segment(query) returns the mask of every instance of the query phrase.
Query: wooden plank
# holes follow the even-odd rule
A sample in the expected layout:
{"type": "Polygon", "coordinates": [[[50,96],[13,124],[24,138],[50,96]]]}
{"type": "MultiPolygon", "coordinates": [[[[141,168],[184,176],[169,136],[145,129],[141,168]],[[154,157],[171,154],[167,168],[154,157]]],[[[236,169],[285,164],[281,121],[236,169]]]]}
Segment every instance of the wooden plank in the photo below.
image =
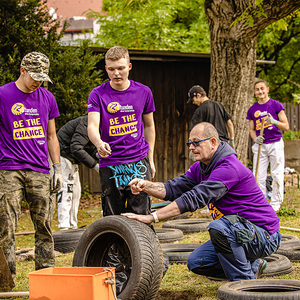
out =
{"type": "Polygon", "coordinates": [[[0,247],[0,289],[3,293],[4,292],[12,290],[15,286],[12,276],[5,257],[2,247],[0,247]]]}

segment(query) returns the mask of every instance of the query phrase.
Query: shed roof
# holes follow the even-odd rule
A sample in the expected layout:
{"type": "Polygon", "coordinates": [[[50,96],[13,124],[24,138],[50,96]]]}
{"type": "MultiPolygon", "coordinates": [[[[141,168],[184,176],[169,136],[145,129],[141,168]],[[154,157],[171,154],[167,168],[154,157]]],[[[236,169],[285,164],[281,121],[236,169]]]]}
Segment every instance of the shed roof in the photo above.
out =
{"type": "MultiPolygon", "coordinates": [[[[210,59],[210,54],[208,53],[189,53],[177,51],[163,50],[143,50],[129,49],[130,59],[133,60],[140,60],[163,61],[178,61],[189,60],[210,59]]],[[[105,53],[108,49],[109,48],[95,47],[91,47],[91,48],[94,52],[105,53]]]]}
{"type": "MultiPolygon", "coordinates": [[[[191,60],[195,60],[199,61],[199,59],[210,59],[210,53],[190,53],[177,51],[163,50],[137,50],[129,49],[130,59],[133,60],[140,60],[163,61],[176,61],[191,60]]],[[[94,52],[105,53],[109,48],[95,47],[91,47],[94,52]]],[[[257,64],[275,64],[275,61],[257,60],[256,61],[257,64]]]]}

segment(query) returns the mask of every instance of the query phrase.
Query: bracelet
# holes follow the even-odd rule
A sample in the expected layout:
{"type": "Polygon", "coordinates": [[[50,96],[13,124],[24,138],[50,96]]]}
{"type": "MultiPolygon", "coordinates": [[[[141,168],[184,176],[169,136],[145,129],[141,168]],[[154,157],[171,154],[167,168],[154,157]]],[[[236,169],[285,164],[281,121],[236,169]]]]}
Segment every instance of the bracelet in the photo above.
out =
{"type": "Polygon", "coordinates": [[[155,212],[153,212],[151,213],[154,218],[155,223],[158,223],[159,221],[156,210],[155,212]]]}
{"type": "Polygon", "coordinates": [[[230,140],[234,140],[234,138],[230,138],[230,140]]]}

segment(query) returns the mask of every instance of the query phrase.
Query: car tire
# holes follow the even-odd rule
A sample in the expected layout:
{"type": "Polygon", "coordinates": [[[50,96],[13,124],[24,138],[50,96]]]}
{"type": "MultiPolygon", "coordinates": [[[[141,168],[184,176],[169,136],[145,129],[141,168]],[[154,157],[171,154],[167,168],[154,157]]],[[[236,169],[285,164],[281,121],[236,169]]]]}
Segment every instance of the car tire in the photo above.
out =
{"type": "Polygon", "coordinates": [[[279,253],[276,253],[264,258],[267,262],[267,266],[266,269],[262,275],[262,277],[266,277],[277,276],[290,273],[292,272],[292,265],[290,261],[286,256],[278,254],[279,253]]]}
{"type": "Polygon", "coordinates": [[[53,238],[54,242],[54,250],[60,252],[65,253],[69,253],[75,250],[76,247],[82,235],[86,229],[82,229],[81,228],[77,229],[74,229],[64,230],[53,232],[52,233],[53,238]]]}
{"type": "Polygon", "coordinates": [[[297,236],[282,234],[281,239],[281,243],[280,247],[286,247],[287,245],[290,246],[300,246],[300,240],[297,236]]]}
{"type": "Polygon", "coordinates": [[[164,228],[174,228],[182,230],[184,234],[197,232],[206,231],[209,224],[212,220],[213,219],[187,219],[185,220],[175,220],[167,221],[161,226],[164,228]]]}
{"type": "Polygon", "coordinates": [[[278,250],[277,249],[276,254],[278,254],[286,256],[290,261],[294,261],[295,262],[300,261],[300,244],[297,246],[294,245],[296,244],[294,244],[290,245],[280,246],[278,250]]]}
{"type": "Polygon", "coordinates": [[[182,240],[184,237],[183,233],[181,230],[173,228],[156,228],[155,231],[160,242],[161,243],[172,243],[176,241],[182,240]]]}
{"type": "Polygon", "coordinates": [[[226,283],[220,286],[217,292],[217,299],[222,300],[232,300],[241,299],[245,300],[262,299],[266,300],[270,299],[274,300],[277,299],[279,300],[300,299],[300,281],[296,280],[267,279],[254,279],[252,280],[245,280],[237,281],[226,283]]]}
{"type": "Polygon", "coordinates": [[[89,226],[81,237],[75,251],[73,261],[73,266],[104,267],[116,267],[117,299],[128,300],[143,299],[147,300],[154,299],[158,291],[162,277],[164,267],[162,250],[158,239],[153,230],[144,223],[121,216],[113,215],[104,217],[96,221],[89,226]]]}
{"type": "Polygon", "coordinates": [[[175,263],[186,264],[189,256],[193,251],[201,245],[201,243],[183,243],[179,244],[163,244],[162,247],[163,253],[168,256],[169,260],[170,265],[171,264],[175,263]]]}

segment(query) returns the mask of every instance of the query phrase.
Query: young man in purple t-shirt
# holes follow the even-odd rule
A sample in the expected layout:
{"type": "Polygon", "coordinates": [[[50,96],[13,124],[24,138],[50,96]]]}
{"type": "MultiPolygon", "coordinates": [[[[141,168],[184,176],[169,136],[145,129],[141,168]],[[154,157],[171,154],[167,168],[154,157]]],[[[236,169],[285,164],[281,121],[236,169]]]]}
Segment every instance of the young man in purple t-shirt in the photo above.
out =
{"type": "Polygon", "coordinates": [[[54,266],[54,247],[51,228],[53,209],[52,197],[50,195],[50,179],[48,158],[49,154],[53,163],[54,173],[51,190],[54,194],[61,188],[62,182],[59,143],[56,135],[55,118],[59,116],[58,108],[54,96],[48,91],[41,87],[43,81],[51,81],[48,75],[50,62],[47,56],[39,52],[30,52],[24,56],[21,62],[20,75],[16,82],[11,82],[0,87],[0,245],[3,249],[12,277],[16,276],[16,263],[14,237],[21,211],[21,204],[24,199],[28,202],[32,221],[35,228],[35,270],[54,266]]]}
{"type": "Polygon", "coordinates": [[[124,212],[133,212],[145,214],[149,214],[151,207],[151,197],[145,193],[138,195],[133,195],[128,184],[134,177],[151,180],[155,174],[153,155],[155,139],[155,129],[153,115],[155,108],[151,90],[143,84],[127,79],[132,66],[130,62],[128,50],[120,46],[116,46],[109,49],[105,56],[106,70],[110,80],[93,89],[88,99],[88,132],[89,138],[96,147],[99,154],[100,178],[101,183],[103,216],[112,215],[118,215],[124,212]]]}
{"type": "Polygon", "coordinates": [[[122,214],[130,218],[135,219],[148,224],[169,218],[188,211],[194,211],[207,205],[214,220],[208,226],[211,239],[199,247],[189,256],[187,265],[190,270],[197,274],[222,278],[226,277],[232,281],[259,278],[265,269],[267,262],[261,258],[268,256],[277,250],[280,244],[281,236],[279,229],[279,218],[256,183],[253,173],[239,161],[235,152],[226,142],[220,142],[217,130],[212,124],[204,122],[196,125],[191,131],[188,146],[193,153],[196,161],[186,173],[165,183],[159,182],[153,182],[141,179],[133,179],[129,184],[134,194],[145,192],[160,199],[174,201],[170,204],[149,215],[139,215],[131,213],[122,214]]]}
{"type": "Polygon", "coordinates": [[[249,129],[250,135],[254,142],[252,149],[254,155],[253,160],[253,173],[257,174],[257,182],[266,197],[266,188],[267,170],[270,163],[271,178],[273,178],[273,189],[270,203],[275,211],[279,211],[281,205],[284,197],[284,145],[280,130],[289,130],[289,124],[283,106],[280,102],[270,98],[268,94],[269,90],[268,83],[264,80],[258,80],[254,86],[254,92],[259,101],[250,107],[247,113],[247,118],[249,121],[249,129]],[[259,161],[258,172],[256,172],[259,145],[261,145],[261,149],[259,161]],[[264,126],[264,135],[260,137],[260,132],[261,126],[264,126]]]}

